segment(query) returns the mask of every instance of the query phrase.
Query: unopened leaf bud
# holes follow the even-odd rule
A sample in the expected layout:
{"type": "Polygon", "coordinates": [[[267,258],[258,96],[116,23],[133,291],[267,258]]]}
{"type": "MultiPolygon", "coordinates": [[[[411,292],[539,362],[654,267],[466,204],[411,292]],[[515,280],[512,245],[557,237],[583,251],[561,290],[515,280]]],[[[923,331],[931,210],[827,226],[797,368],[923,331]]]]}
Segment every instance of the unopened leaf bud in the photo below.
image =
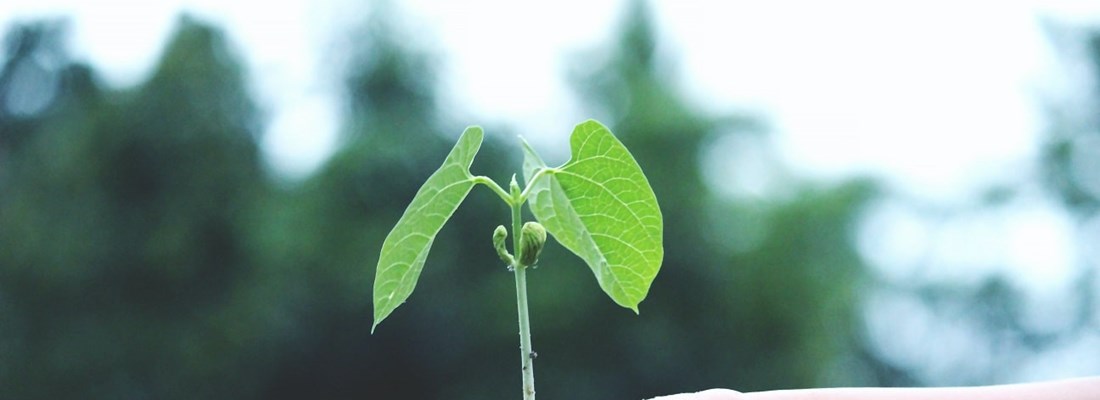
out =
{"type": "Polygon", "coordinates": [[[511,254],[509,254],[506,248],[506,240],[508,236],[507,228],[499,224],[494,231],[493,238],[493,244],[501,260],[510,266],[515,263],[511,254]]]}
{"type": "Polygon", "coordinates": [[[519,263],[524,266],[531,266],[536,264],[539,255],[546,241],[547,235],[544,227],[537,222],[527,222],[522,226],[521,231],[520,243],[521,249],[519,252],[521,258],[519,263]]]}

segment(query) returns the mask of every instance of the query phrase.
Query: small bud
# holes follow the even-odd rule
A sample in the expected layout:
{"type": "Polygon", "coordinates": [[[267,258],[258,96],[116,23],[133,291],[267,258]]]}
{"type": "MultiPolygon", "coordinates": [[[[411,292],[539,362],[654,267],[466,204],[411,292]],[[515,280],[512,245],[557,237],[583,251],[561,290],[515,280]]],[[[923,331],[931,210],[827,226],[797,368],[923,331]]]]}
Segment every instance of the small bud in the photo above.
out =
{"type": "Polygon", "coordinates": [[[510,181],[509,186],[510,193],[514,196],[517,196],[521,193],[521,189],[517,181],[516,176],[517,175],[513,174],[510,181]]]}
{"type": "Polygon", "coordinates": [[[520,264],[524,266],[531,266],[535,264],[540,253],[546,241],[546,232],[543,226],[536,222],[527,222],[522,226],[520,240],[521,250],[518,251],[521,257],[520,264]]]}
{"type": "Polygon", "coordinates": [[[513,255],[509,254],[506,248],[506,240],[508,236],[507,230],[504,226],[500,225],[494,230],[493,239],[493,244],[501,260],[510,266],[514,263],[513,255]]]}

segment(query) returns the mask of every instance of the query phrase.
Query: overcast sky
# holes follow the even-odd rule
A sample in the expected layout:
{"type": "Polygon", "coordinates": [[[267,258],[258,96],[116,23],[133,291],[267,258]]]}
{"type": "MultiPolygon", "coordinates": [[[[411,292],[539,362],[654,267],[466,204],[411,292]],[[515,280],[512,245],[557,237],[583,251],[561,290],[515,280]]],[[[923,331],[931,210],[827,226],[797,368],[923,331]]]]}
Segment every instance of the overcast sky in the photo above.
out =
{"type": "MultiPolygon", "coordinates": [[[[677,77],[693,100],[716,113],[745,108],[765,115],[776,129],[775,141],[785,161],[803,173],[835,178],[861,172],[878,175],[906,190],[952,197],[1010,166],[1033,157],[1040,125],[1036,96],[1060,76],[1038,19],[1049,15],[1074,23],[1090,20],[1100,8],[1095,2],[975,1],[884,2],[843,0],[825,3],[808,1],[739,2],[653,1],[660,26],[662,52],[677,58],[677,77]]],[[[201,0],[130,1],[8,0],[0,3],[0,24],[42,16],[71,16],[74,52],[93,63],[115,85],[137,82],[144,78],[182,9],[224,25],[255,73],[257,91],[271,118],[265,148],[272,164],[280,171],[299,176],[317,166],[331,149],[339,115],[334,87],[322,65],[348,28],[364,19],[368,8],[350,0],[272,2],[201,0]]],[[[579,108],[564,81],[563,73],[578,54],[609,44],[624,7],[622,0],[600,2],[571,0],[531,4],[490,0],[463,1],[415,0],[400,3],[414,42],[441,53],[446,101],[465,123],[504,122],[553,147],[575,122],[592,115],[579,108]]]]}

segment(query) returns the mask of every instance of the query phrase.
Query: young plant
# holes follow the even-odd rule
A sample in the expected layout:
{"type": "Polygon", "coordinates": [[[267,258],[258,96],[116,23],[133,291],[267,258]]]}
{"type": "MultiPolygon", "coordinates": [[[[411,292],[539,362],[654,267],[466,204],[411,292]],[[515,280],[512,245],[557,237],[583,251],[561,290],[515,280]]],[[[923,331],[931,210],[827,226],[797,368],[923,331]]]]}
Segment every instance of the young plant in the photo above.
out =
{"type": "Polygon", "coordinates": [[[507,191],[487,177],[473,175],[469,169],[483,139],[483,130],[475,126],[466,129],[440,168],[427,179],[383,243],[374,284],[374,329],[409,297],[415,286],[436,235],[474,186],[482,184],[494,191],[511,210],[514,256],[506,250],[507,229],[498,225],[492,236],[493,246],[515,276],[519,322],[524,400],[535,400],[533,364],[535,357],[531,344],[526,287],[526,269],[534,266],[549,233],[566,248],[584,260],[593,272],[600,287],[614,302],[637,313],[639,304],[646,296],[663,259],[662,216],[652,189],[633,156],[607,128],[593,119],[577,125],[571,135],[571,159],[562,166],[549,168],[527,143],[523,142],[525,187],[521,189],[513,175],[507,191]],[[522,222],[521,211],[524,203],[529,203],[529,209],[538,222],[522,222]]]}

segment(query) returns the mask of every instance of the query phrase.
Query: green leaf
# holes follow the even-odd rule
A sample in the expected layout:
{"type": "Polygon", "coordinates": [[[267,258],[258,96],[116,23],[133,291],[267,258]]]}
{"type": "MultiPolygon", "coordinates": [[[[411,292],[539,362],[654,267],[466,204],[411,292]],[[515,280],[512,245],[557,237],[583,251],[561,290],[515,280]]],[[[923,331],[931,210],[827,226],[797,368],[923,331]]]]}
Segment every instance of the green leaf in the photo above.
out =
{"type": "Polygon", "coordinates": [[[374,286],[374,322],[371,331],[409,297],[416,284],[431,246],[437,234],[467,195],[475,184],[474,178],[468,170],[482,143],[483,133],[481,127],[469,127],[464,132],[440,168],[431,175],[419,190],[393,229],[387,236],[383,244],[376,271],[374,286]]]}
{"type": "MultiPolygon", "coordinates": [[[[653,191],[637,162],[625,147],[606,127],[590,119],[576,126],[570,139],[572,158],[562,166],[551,170],[533,183],[528,196],[532,213],[562,245],[583,259],[592,270],[600,286],[617,304],[638,312],[638,305],[645,297],[660,268],[663,257],[663,227],[662,216],[653,191]]],[[[525,142],[524,176],[529,186],[538,170],[548,167],[525,142]]]]}

